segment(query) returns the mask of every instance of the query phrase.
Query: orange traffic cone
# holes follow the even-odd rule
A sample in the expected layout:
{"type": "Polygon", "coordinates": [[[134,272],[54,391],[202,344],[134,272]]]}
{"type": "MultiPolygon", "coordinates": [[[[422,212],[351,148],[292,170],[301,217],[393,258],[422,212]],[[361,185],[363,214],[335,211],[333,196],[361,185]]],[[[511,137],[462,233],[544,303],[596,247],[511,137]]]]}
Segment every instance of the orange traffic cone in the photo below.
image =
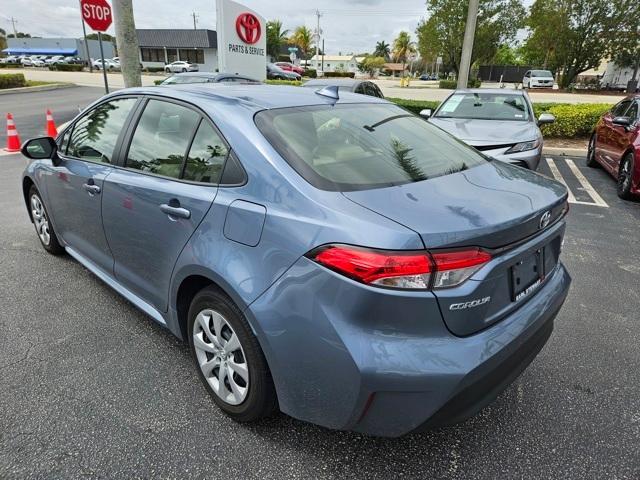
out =
{"type": "Polygon", "coordinates": [[[58,134],[51,112],[48,108],[46,111],[46,124],[47,136],[54,138],[56,138],[58,134]]]}
{"type": "Polygon", "coordinates": [[[6,122],[7,120],[7,142],[5,150],[9,152],[19,152],[21,145],[20,139],[14,123],[13,117],[11,113],[7,113],[6,122]]]}

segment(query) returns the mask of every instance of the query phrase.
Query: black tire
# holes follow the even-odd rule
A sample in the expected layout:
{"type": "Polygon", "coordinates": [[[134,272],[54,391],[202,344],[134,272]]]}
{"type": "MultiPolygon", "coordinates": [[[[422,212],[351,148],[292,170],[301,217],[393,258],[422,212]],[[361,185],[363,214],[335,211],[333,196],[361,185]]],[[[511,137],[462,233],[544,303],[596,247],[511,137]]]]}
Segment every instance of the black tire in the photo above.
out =
{"type": "Polygon", "coordinates": [[[629,153],[624,156],[620,163],[618,174],[617,187],[617,193],[620,198],[626,200],[630,200],[634,197],[631,192],[634,167],[634,158],[633,153],[629,153]]]}
{"type": "Polygon", "coordinates": [[[165,68],[165,73],[171,73],[170,69],[169,68],[165,68]]]}
{"type": "Polygon", "coordinates": [[[214,286],[210,286],[197,293],[190,306],[188,316],[188,328],[187,332],[191,354],[200,379],[218,407],[231,418],[239,422],[251,422],[272,415],[278,408],[277,397],[270,371],[263,353],[259,344],[244,316],[234,302],[214,286]],[[235,332],[242,348],[249,373],[249,385],[246,397],[239,405],[232,405],[218,396],[209,384],[200,367],[194,345],[194,326],[197,316],[204,310],[212,310],[222,315],[235,332]]]}
{"type": "Polygon", "coordinates": [[[597,162],[595,154],[596,152],[596,136],[594,132],[591,137],[589,141],[588,149],[587,154],[586,165],[591,168],[600,168],[600,164],[597,162]]]}
{"type": "Polygon", "coordinates": [[[29,213],[33,221],[38,237],[43,248],[49,253],[53,255],[60,255],[64,253],[65,249],[60,244],[53,226],[50,220],[50,217],[43,200],[35,185],[32,185],[29,191],[28,202],[29,213]],[[40,203],[45,216],[46,224],[46,228],[49,240],[48,243],[44,240],[39,231],[37,220],[34,216],[33,200],[35,196],[40,203]]]}
{"type": "Polygon", "coordinates": [[[184,73],[188,71],[186,70],[188,69],[184,68],[182,69],[182,73],[184,73]]]}

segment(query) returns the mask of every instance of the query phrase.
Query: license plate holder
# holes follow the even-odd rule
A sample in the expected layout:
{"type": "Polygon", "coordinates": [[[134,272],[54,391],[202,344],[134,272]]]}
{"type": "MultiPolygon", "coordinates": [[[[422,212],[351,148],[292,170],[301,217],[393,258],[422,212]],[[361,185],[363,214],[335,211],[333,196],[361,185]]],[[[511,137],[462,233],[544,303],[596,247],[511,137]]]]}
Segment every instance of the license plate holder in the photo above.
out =
{"type": "Polygon", "coordinates": [[[541,247],[532,254],[522,259],[511,267],[511,298],[513,302],[519,301],[533,293],[542,283],[545,275],[544,266],[545,265],[544,258],[545,251],[544,247],[541,247]]]}

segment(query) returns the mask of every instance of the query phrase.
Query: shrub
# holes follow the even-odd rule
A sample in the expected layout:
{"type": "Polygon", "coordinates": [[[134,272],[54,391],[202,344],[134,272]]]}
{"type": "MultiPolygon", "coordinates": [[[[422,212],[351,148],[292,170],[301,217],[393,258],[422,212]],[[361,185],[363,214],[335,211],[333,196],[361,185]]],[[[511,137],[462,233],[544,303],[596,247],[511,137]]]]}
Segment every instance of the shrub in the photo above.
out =
{"type": "Polygon", "coordinates": [[[82,71],[84,67],[83,65],[77,64],[64,64],[60,63],[62,64],[50,65],[48,66],[49,70],[54,71],[71,71],[75,72],[82,71]]]}
{"type": "Polygon", "coordinates": [[[8,69],[15,68],[21,68],[22,66],[21,64],[9,63],[3,63],[5,64],[0,64],[0,68],[4,68],[8,69]]]}
{"type": "Polygon", "coordinates": [[[146,70],[148,72],[162,72],[164,71],[164,67],[146,67],[142,70],[146,70]]]}
{"type": "Polygon", "coordinates": [[[0,89],[17,88],[26,86],[26,81],[24,76],[21,72],[17,74],[0,74],[0,89]]]}
{"type": "MultiPolygon", "coordinates": [[[[443,79],[439,81],[439,88],[444,89],[457,89],[457,82],[458,81],[454,80],[443,79]]],[[[481,84],[481,80],[476,78],[470,78],[467,83],[467,88],[480,88],[481,84]]]]}
{"type": "Polygon", "coordinates": [[[418,115],[421,110],[429,108],[433,111],[439,106],[441,102],[437,101],[432,101],[412,100],[397,98],[385,98],[388,100],[409,111],[418,115]]]}
{"type": "Polygon", "coordinates": [[[157,85],[158,85],[164,81],[166,79],[160,79],[158,80],[154,80],[154,84],[157,85]]]}
{"type": "Polygon", "coordinates": [[[312,68],[306,68],[304,72],[304,76],[311,78],[317,78],[317,70],[312,68]]]}
{"type": "Polygon", "coordinates": [[[355,76],[355,72],[343,72],[337,71],[335,72],[326,72],[324,73],[324,77],[331,78],[354,78],[355,76]]]}
{"type": "Polygon", "coordinates": [[[272,85],[282,85],[297,86],[301,86],[303,82],[302,81],[288,80],[266,79],[265,83],[272,85]]]}
{"type": "MultiPolygon", "coordinates": [[[[545,137],[561,137],[565,138],[586,137],[590,135],[602,114],[610,109],[612,105],[606,104],[557,104],[548,108],[545,112],[552,114],[556,117],[555,123],[542,126],[541,129],[545,137]]],[[[534,105],[534,112],[538,109],[534,105]]]]}

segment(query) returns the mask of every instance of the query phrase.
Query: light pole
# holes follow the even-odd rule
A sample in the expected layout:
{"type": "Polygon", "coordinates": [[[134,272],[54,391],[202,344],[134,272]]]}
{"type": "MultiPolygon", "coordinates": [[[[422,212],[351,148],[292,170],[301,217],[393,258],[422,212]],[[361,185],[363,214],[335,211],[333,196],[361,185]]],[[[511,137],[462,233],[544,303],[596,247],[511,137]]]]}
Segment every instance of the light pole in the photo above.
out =
{"type": "Polygon", "coordinates": [[[461,57],[457,86],[458,89],[467,88],[470,67],[475,33],[478,8],[478,0],[469,0],[469,4],[461,57]]]}

